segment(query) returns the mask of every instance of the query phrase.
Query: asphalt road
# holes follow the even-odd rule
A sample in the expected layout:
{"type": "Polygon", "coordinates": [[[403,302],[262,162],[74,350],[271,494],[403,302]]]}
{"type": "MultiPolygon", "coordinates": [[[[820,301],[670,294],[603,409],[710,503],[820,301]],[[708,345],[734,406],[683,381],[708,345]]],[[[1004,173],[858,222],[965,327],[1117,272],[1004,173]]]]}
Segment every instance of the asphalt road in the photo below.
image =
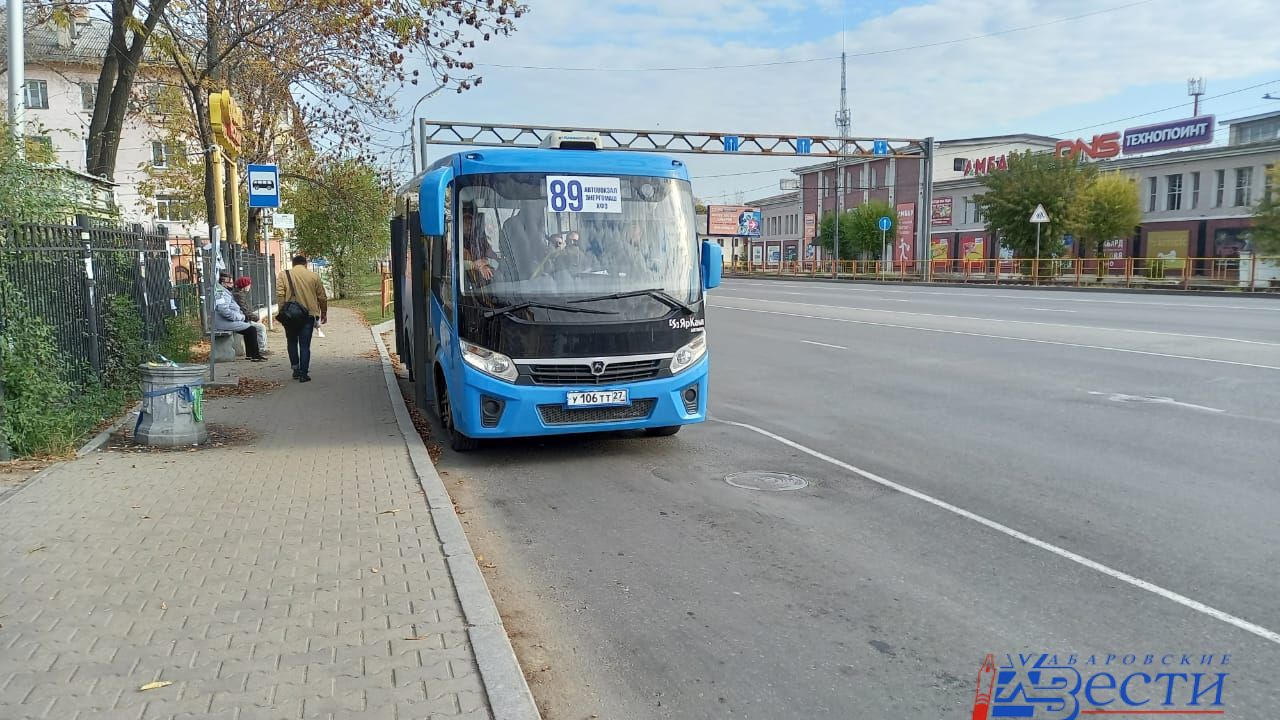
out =
{"type": "MultiPolygon", "coordinates": [[[[1147,654],[1231,655],[1227,665],[1180,669],[1226,673],[1220,718],[1276,718],[1280,712],[1280,434],[1280,302],[1266,299],[728,280],[712,294],[707,325],[712,358],[711,421],[664,439],[609,435],[498,444],[466,457],[447,453],[440,462],[486,572],[547,718],[970,718],[979,664],[986,653],[1137,654],[1138,666],[1108,668],[1120,678],[1139,671],[1147,654]],[[793,473],[809,483],[800,490],[773,492],[734,488],[724,477],[751,469],[793,473]]],[[[1155,707],[1165,690],[1147,689],[1155,707]]]]}

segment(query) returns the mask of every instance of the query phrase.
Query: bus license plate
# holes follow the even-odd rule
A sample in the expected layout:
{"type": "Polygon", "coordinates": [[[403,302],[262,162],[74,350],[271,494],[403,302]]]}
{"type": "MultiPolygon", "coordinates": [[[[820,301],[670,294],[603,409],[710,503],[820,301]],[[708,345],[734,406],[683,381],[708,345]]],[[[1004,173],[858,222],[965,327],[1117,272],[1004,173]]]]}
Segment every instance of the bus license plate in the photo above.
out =
{"type": "Polygon", "coordinates": [[[572,407],[622,406],[629,405],[629,393],[627,389],[616,390],[567,392],[566,405],[572,407]]]}

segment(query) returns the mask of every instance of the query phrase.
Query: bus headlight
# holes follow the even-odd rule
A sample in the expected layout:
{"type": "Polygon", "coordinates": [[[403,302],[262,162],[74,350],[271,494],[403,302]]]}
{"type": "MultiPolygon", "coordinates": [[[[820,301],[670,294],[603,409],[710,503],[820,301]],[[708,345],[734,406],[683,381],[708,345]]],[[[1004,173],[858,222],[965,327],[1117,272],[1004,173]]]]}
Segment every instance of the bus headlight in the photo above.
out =
{"type": "Polygon", "coordinates": [[[673,374],[679,373],[693,364],[706,353],[706,335],[705,331],[697,334],[694,339],[684,346],[677,350],[670,363],[670,369],[673,374]]]}
{"type": "Polygon", "coordinates": [[[485,373],[508,382],[515,382],[518,377],[518,370],[510,358],[503,354],[495,352],[478,345],[461,340],[460,345],[463,359],[467,364],[485,373]]]}

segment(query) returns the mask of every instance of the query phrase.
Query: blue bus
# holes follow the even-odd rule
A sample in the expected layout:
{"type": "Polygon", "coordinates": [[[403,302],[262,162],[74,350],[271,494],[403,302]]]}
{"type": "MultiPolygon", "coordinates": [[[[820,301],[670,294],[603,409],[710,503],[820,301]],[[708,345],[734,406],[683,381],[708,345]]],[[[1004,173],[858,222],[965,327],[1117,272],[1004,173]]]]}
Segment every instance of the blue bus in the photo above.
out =
{"type": "Polygon", "coordinates": [[[685,163],[657,153],[601,150],[599,139],[583,133],[553,133],[537,148],[477,148],[442,157],[401,190],[392,227],[397,349],[408,370],[418,408],[433,408],[453,450],[472,450],[483,440],[605,431],[642,430],[651,436],[671,435],[706,418],[709,362],[705,326],[704,292],[719,285],[722,268],[721,247],[711,242],[698,243],[690,181],[685,163]]]}

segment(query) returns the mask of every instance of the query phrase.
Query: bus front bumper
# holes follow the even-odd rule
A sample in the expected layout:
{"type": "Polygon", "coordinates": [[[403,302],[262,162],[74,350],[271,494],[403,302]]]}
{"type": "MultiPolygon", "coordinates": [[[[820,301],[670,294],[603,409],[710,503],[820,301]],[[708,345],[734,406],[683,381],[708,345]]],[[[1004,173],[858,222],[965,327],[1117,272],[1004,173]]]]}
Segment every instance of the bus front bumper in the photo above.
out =
{"type": "Polygon", "coordinates": [[[556,386],[516,385],[497,379],[464,365],[461,393],[449,388],[454,403],[458,430],[466,435],[477,438],[519,437],[630,430],[698,423],[705,420],[709,370],[709,357],[705,355],[693,365],[675,376],[642,382],[594,386],[556,386]],[[628,393],[628,405],[588,407],[571,407],[568,403],[569,392],[605,392],[625,389],[628,393]]]}

